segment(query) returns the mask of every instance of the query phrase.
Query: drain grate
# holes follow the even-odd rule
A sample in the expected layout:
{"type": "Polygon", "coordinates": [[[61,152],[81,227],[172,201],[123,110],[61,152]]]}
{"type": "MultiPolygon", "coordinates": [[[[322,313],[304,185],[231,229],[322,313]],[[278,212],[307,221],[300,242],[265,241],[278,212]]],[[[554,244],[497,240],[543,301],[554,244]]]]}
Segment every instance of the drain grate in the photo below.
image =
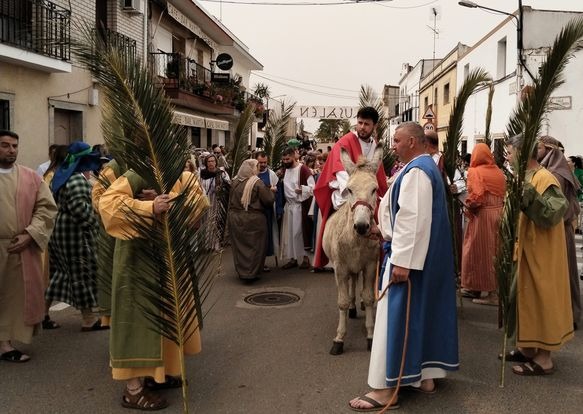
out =
{"type": "Polygon", "coordinates": [[[244,302],[251,305],[264,307],[275,306],[283,306],[293,304],[299,302],[301,298],[299,295],[293,293],[278,291],[272,291],[266,292],[255,293],[248,295],[243,298],[244,302]]]}

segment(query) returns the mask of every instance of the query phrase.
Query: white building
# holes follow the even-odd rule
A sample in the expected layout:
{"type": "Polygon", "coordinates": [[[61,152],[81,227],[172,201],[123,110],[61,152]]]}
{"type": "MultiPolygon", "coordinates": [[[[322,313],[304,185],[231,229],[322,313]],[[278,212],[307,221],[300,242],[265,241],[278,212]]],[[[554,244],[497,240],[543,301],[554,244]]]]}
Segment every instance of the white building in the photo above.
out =
{"type": "MultiPolygon", "coordinates": [[[[533,82],[530,76],[518,63],[516,17],[509,16],[474,45],[458,61],[457,79],[458,91],[470,70],[481,67],[488,71],[494,80],[495,88],[492,104],[492,118],[490,129],[492,138],[496,140],[504,138],[507,123],[518,100],[517,94],[527,85],[533,82]]],[[[583,91],[580,86],[583,79],[583,54],[579,51],[568,65],[564,73],[565,83],[553,93],[554,109],[547,118],[541,131],[542,135],[551,135],[562,142],[566,150],[566,155],[583,154],[583,142],[579,135],[577,122],[583,118],[583,91]]],[[[523,58],[528,69],[534,76],[538,76],[538,70],[555,38],[563,26],[573,18],[580,17],[583,13],[564,11],[536,10],[529,7],[523,7],[523,58]]],[[[488,89],[479,90],[469,99],[464,116],[461,153],[470,152],[475,145],[483,140],[485,131],[485,117],[487,106],[488,89]]],[[[481,13],[478,9],[472,13],[481,13]]],[[[518,10],[513,16],[519,16],[518,10]]]]}
{"type": "Polygon", "coordinates": [[[403,64],[399,84],[399,99],[397,116],[390,120],[389,133],[390,138],[393,137],[395,129],[401,122],[416,121],[419,119],[419,88],[421,80],[432,70],[435,64],[439,62],[439,59],[421,59],[414,67],[407,63],[403,64]]]}

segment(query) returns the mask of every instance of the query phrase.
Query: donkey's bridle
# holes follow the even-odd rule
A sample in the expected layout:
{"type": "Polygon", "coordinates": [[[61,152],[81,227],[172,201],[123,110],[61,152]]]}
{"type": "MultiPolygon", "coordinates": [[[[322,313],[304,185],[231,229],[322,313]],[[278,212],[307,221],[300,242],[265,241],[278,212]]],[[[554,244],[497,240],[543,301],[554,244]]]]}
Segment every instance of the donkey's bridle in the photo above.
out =
{"type": "Polygon", "coordinates": [[[367,202],[363,200],[358,200],[354,202],[351,207],[351,211],[354,211],[355,208],[360,205],[365,207],[369,209],[371,212],[372,213],[374,212],[374,208],[367,202]]]}

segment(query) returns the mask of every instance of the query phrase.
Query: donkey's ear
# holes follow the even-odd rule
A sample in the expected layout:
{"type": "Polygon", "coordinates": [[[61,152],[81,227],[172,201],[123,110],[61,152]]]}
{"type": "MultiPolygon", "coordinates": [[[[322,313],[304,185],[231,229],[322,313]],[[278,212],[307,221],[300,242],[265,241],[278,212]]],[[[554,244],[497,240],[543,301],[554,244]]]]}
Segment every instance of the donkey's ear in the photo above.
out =
{"type": "Polygon", "coordinates": [[[377,171],[379,166],[382,161],[383,157],[383,151],[384,151],[382,143],[378,143],[376,147],[372,158],[370,162],[372,168],[375,172],[377,171]]]}
{"type": "Polygon", "coordinates": [[[340,151],[341,153],[341,161],[343,165],[346,172],[350,175],[355,171],[356,167],[354,162],[352,161],[350,156],[347,151],[343,148],[342,147],[340,151]]]}

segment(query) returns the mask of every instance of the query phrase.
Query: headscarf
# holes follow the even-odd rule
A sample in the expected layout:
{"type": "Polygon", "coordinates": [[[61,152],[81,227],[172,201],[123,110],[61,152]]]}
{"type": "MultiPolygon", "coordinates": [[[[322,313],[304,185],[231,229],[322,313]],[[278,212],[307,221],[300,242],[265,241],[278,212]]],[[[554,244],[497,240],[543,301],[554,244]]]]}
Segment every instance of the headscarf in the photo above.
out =
{"type": "Polygon", "coordinates": [[[577,179],[572,172],[562,151],[560,142],[554,138],[549,136],[544,136],[539,138],[539,142],[543,144],[548,151],[539,163],[553,174],[564,178],[564,188],[561,188],[569,204],[568,208],[564,216],[565,221],[572,219],[578,216],[580,209],[577,193],[581,187],[577,179]]]}
{"type": "Polygon", "coordinates": [[[237,180],[241,182],[247,180],[243,192],[241,199],[241,203],[246,212],[251,201],[251,196],[252,190],[256,182],[260,180],[257,175],[258,169],[258,161],[255,159],[246,159],[241,165],[235,178],[237,180]]]}
{"type": "Polygon", "coordinates": [[[549,136],[544,136],[539,138],[539,142],[543,144],[547,150],[547,152],[541,161],[540,164],[552,173],[561,176],[573,186],[576,192],[580,187],[578,180],[576,180],[571,170],[563,153],[560,149],[560,142],[554,138],[549,136]]]}
{"type": "Polygon", "coordinates": [[[76,141],[69,145],[66,158],[56,171],[51,183],[51,189],[54,196],[56,197],[61,187],[64,186],[69,179],[74,173],[79,172],[92,171],[99,170],[101,163],[100,159],[101,155],[99,150],[94,150],[92,146],[84,142],[76,141]]]}
{"type": "Polygon", "coordinates": [[[489,147],[485,143],[480,143],[475,146],[471,156],[470,168],[468,170],[467,184],[468,190],[468,202],[476,201],[480,201],[486,192],[501,197],[505,196],[506,186],[506,179],[501,169],[496,164],[492,153],[489,147]]]}

